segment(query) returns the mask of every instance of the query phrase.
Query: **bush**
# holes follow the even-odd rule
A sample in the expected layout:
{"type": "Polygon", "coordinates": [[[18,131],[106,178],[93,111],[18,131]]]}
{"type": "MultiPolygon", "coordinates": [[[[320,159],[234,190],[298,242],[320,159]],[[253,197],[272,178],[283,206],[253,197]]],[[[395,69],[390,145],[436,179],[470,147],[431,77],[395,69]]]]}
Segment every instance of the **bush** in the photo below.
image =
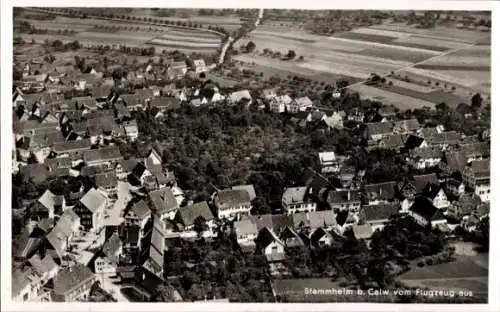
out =
{"type": "Polygon", "coordinates": [[[424,267],[425,265],[425,263],[423,261],[419,261],[417,264],[418,267],[424,267]]]}

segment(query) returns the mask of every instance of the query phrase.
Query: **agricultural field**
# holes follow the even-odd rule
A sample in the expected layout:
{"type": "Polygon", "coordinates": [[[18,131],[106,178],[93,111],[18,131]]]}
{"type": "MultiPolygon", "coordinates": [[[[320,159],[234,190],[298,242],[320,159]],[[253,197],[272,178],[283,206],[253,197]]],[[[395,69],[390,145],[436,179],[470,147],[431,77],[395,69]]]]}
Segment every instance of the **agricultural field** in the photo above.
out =
{"type": "Polygon", "coordinates": [[[50,36],[51,40],[58,39],[64,42],[78,40],[85,45],[118,45],[123,44],[136,47],[157,46],[163,49],[169,48],[178,50],[189,53],[213,53],[221,46],[221,39],[220,35],[206,30],[161,26],[151,26],[132,21],[112,21],[93,18],[82,19],[59,16],[52,20],[30,20],[19,18],[19,21],[27,21],[33,26],[38,29],[46,29],[53,32],[49,35],[39,34],[21,34],[25,40],[34,40],[38,42],[42,42],[50,36]],[[65,29],[77,31],[75,35],[53,34],[59,30],[63,31],[65,29]]]}
{"type": "Polygon", "coordinates": [[[432,289],[465,290],[472,291],[475,296],[482,296],[487,295],[488,287],[488,269],[477,263],[475,257],[465,256],[459,256],[458,260],[454,262],[421,267],[416,266],[409,271],[400,276],[399,279],[406,285],[412,287],[427,287],[432,289]]]}
{"type": "Polygon", "coordinates": [[[353,86],[349,89],[360,92],[362,98],[380,99],[404,109],[428,106],[432,108],[443,101],[453,107],[462,102],[468,103],[473,93],[480,92],[485,96],[489,95],[491,51],[489,45],[476,45],[477,41],[488,40],[490,33],[449,28],[439,26],[434,29],[421,29],[401,24],[383,24],[374,26],[360,28],[347,32],[341,32],[329,37],[310,34],[296,29],[287,30],[261,26],[237,43],[237,46],[246,44],[251,41],[256,44],[256,50],[250,54],[241,54],[233,58],[237,60],[269,68],[310,76],[315,72],[322,74],[348,76],[356,80],[365,80],[373,73],[384,77],[395,73],[405,76],[410,79],[394,81],[392,86],[353,86]],[[297,56],[295,60],[281,61],[263,53],[264,49],[286,55],[289,50],[294,50],[297,56]],[[298,56],[303,56],[304,60],[298,61],[298,56]]]}

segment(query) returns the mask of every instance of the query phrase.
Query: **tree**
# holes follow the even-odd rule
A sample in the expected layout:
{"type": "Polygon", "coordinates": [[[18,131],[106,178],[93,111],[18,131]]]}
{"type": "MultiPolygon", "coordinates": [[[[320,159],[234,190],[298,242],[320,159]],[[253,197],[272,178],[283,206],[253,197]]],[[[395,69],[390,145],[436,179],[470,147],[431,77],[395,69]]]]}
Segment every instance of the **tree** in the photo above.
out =
{"type": "Polygon", "coordinates": [[[254,42],[253,41],[249,41],[247,45],[246,46],[246,52],[249,53],[253,52],[255,50],[256,46],[254,42]]]}
{"type": "Polygon", "coordinates": [[[202,216],[198,216],[194,221],[194,229],[198,236],[199,237],[201,238],[203,234],[203,232],[207,230],[208,228],[207,224],[206,224],[205,220],[202,216]]]}
{"type": "Polygon", "coordinates": [[[287,54],[287,58],[290,59],[294,59],[296,55],[296,52],[293,50],[289,50],[287,54]]]}
{"type": "Polygon", "coordinates": [[[159,302],[171,302],[175,301],[175,295],[174,297],[175,290],[172,286],[168,284],[163,284],[165,285],[161,285],[157,286],[156,290],[156,294],[154,297],[154,301],[159,302]]]}
{"type": "Polygon", "coordinates": [[[252,209],[251,213],[252,215],[256,215],[271,214],[272,212],[271,208],[266,203],[266,202],[265,198],[259,196],[252,200],[252,209]]]}
{"type": "Polygon", "coordinates": [[[471,99],[471,107],[476,110],[477,109],[481,107],[483,100],[483,99],[479,93],[476,93],[471,99]]]}

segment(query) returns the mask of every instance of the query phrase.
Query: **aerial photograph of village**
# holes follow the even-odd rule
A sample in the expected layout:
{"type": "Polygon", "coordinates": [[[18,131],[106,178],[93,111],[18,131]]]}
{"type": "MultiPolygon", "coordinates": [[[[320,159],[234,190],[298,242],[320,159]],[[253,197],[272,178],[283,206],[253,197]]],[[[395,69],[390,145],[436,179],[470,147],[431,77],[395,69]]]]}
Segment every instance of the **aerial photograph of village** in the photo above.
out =
{"type": "Polygon", "coordinates": [[[11,297],[14,302],[182,302],[269,303],[488,303],[489,254],[491,77],[491,11],[346,10],[64,7],[13,7],[12,120],[12,178],[12,262],[11,297]]]}

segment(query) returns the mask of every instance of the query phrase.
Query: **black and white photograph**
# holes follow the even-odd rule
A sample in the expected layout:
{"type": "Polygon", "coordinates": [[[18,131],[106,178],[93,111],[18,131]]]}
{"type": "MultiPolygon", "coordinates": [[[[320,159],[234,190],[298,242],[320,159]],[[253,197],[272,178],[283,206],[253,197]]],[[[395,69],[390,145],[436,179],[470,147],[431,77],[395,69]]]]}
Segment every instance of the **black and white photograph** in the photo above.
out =
{"type": "Polygon", "coordinates": [[[41,1],[30,6],[13,6],[8,41],[12,55],[2,55],[2,67],[12,69],[12,82],[2,82],[2,93],[12,92],[12,106],[2,100],[2,122],[10,118],[9,129],[2,128],[3,153],[10,162],[2,162],[2,181],[9,184],[9,215],[1,221],[11,235],[1,243],[10,250],[8,267],[2,260],[2,276],[11,275],[8,299],[15,304],[34,303],[311,303],[460,304],[487,304],[492,295],[490,268],[490,201],[494,201],[490,180],[492,117],[492,39],[493,9],[471,5],[466,9],[369,9],[310,8],[255,8],[203,6],[199,7],[115,6],[50,6],[41,1]]]}

